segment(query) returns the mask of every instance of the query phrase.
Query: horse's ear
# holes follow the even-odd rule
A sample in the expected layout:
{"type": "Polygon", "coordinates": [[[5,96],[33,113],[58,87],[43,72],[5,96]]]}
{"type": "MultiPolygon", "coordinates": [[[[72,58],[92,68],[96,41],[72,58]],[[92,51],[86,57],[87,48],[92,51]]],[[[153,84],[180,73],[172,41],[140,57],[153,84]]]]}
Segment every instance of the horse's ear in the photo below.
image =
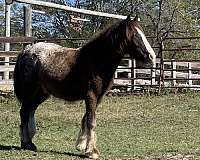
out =
{"type": "Polygon", "coordinates": [[[141,21],[140,20],[140,18],[138,16],[137,14],[133,20],[137,22],[141,21]]]}

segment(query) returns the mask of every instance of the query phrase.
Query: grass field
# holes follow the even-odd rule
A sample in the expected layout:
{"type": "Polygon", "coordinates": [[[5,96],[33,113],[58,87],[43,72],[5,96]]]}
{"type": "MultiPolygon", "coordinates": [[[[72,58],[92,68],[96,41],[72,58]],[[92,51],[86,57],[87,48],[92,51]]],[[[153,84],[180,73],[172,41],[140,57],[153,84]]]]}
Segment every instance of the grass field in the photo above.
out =
{"type": "MultiPolygon", "coordinates": [[[[97,117],[97,134],[98,138],[97,145],[101,153],[100,159],[133,159],[140,160],[144,159],[148,160],[159,159],[181,159],[185,160],[196,159],[200,159],[200,93],[187,93],[185,94],[154,96],[140,96],[106,97],[98,108],[97,117]]],[[[0,159],[83,159],[81,153],[76,150],[74,146],[79,129],[80,122],[84,112],[84,102],[69,103],[55,99],[51,99],[42,104],[38,109],[36,113],[37,127],[37,133],[33,141],[37,146],[39,151],[37,153],[30,151],[20,150],[19,129],[19,111],[20,109],[16,100],[12,99],[2,99],[0,105],[0,159]]]]}

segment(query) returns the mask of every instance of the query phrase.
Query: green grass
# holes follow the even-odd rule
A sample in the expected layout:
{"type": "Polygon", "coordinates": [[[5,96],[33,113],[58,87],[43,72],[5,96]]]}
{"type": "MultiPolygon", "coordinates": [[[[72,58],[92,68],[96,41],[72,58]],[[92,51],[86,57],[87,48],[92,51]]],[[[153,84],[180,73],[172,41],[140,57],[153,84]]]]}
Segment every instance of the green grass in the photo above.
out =
{"type": "MultiPolygon", "coordinates": [[[[97,145],[101,153],[100,159],[184,159],[200,159],[200,93],[188,93],[184,94],[155,96],[140,96],[106,97],[98,108],[97,115],[97,137],[98,135],[97,145]]],[[[15,99],[3,99],[0,104],[0,159],[80,159],[81,153],[76,150],[74,146],[79,129],[81,119],[84,113],[84,102],[69,103],[55,99],[51,99],[42,104],[38,109],[36,113],[37,129],[37,133],[33,140],[37,146],[39,151],[37,153],[30,151],[19,150],[20,143],[19,134],[19,112],[20,108],[15,99]]]]}

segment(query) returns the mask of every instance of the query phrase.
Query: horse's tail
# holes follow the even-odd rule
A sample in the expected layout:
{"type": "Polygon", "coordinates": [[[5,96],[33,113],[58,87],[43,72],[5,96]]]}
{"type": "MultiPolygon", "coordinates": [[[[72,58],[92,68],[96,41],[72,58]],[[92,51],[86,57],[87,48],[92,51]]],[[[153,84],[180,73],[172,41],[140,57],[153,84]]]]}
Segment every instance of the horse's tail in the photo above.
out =
{"type": "Polygon", "coordinates": [[[17,98],[21,103],[24,101],[32,90],[32,89],[35,85],[37,78],[37,72],[36,74],[37,66],[37,58],[35,55],[31,54],[27,51],[24,51],[18,55],[16,63],[14,70],[14,91],[17,98]]]}

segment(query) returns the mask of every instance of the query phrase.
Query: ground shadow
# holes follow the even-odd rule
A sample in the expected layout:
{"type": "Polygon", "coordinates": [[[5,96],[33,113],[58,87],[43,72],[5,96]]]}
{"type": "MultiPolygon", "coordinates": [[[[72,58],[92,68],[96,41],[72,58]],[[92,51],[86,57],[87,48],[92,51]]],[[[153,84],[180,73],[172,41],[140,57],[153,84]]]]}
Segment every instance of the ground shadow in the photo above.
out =
{"type": "Polygon", "coordinates": [[[18,146],[10,146],[0,145],[0,150],[20,150],[22,149],[18,146]]]}
{"type": "MultiPolygon", "coordinates": [[[[39,150],[35,153],[41,153],[39,152],[44,153],[58,154],[67,155],[65,156],[70,156],[82,158],[88,158],[86,156],[82,154],[78,154],[69,152],[60,152],[51,150],[49,151],[41,151],[39,150]]],[[[3,145],[0,144],[0,152],[2,150],[6,151],[13,150],[20,150],[22,149],[18,146],[11,146],[13,145],[9,146],[3,145]]]]}
{"type": "Polygon", "coordinates": [[[83,158],[87,158],[85,155],[81,154],[74,153],[68,152],[60,152],[51,150],[49,151],[37,151],[40,152],[46,153],[59,154],[63,154],[63,155],[76,157],[83,158]]]}

